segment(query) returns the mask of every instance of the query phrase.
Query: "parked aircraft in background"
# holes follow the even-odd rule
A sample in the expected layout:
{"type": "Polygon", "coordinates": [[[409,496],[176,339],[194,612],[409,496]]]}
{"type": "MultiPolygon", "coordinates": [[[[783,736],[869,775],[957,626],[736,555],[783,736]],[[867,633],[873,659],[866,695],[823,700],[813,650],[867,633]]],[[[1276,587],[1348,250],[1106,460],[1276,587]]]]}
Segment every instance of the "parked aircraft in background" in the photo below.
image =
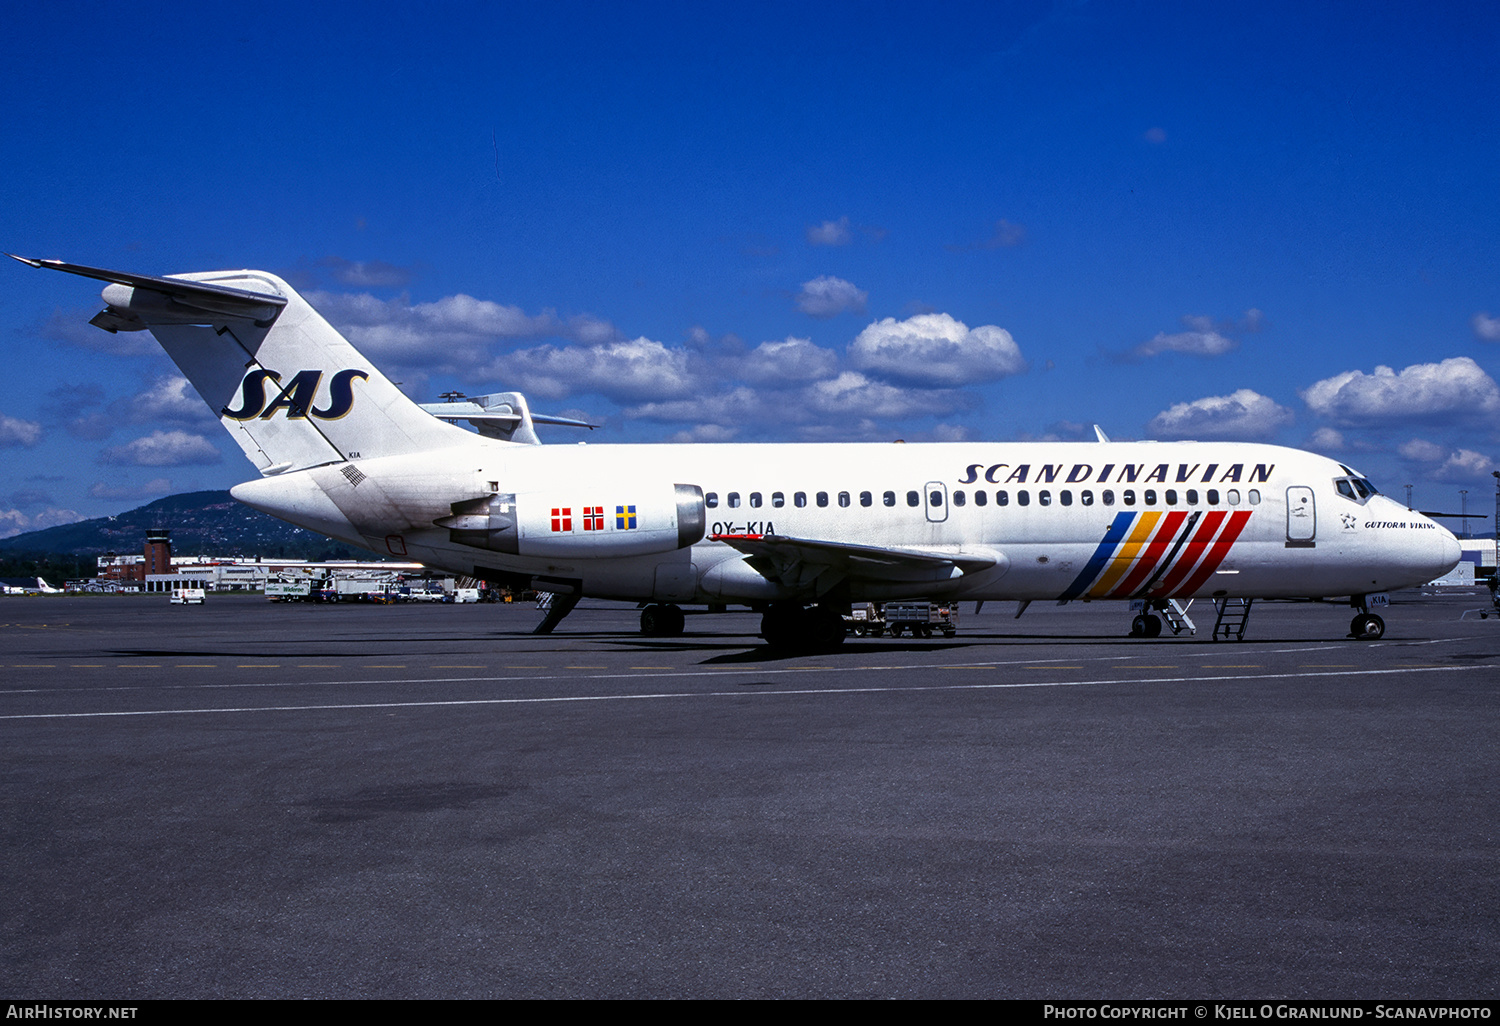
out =
{"type": "Polygon", "coordinates": [[[283,280],[263,271],[237,270],[154,277],[17,257],[29,264],[103,280],[105,308],[90,322],[110,332],[150,329],[262,475],[231,490],[245,504],[341,541],[452,572],[555,593],[545,632],[585,596],[646,602],[640,623],[645,634],[680,634],[685,603],[744,604],[763,612],[762,635],[773,646],[825,648],[840,643],[850,603],[910,598],[1040,601],[1139,600],[1131,633],[1152,637],[1181,614],[1181,600],[1210,597],[1219,613],[1214,635],[1242,630],[1253,598],[1349,597],[1354,637],[1381,638],[1385,623],[1372,609],[1388,589],[1422,584],[1451,570],[1461,553],[1451,532],[1391,499],[1351,468],[1318,455],[1271,445],[1222,442],[843,444],[540,445],[526,400],[515,392],[422,408],[406,397],[283,280]],[[474,420],[478,436],[444,420],[474,420]]]}

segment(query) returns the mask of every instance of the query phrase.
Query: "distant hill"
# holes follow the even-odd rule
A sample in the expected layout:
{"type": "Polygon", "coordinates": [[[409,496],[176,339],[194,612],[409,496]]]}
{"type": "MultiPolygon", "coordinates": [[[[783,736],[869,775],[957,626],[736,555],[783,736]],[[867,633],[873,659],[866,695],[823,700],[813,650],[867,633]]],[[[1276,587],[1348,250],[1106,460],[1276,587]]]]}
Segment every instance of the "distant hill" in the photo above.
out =
{"type": "Polygon", "coordinates": [[[289,524],[233,501],[228,491],[200,491],[167,497],[121,514],[25,533],[0,541],[0,556],[37,555],[43,554],[91,557],[112,553],[141,553],[147,529],[170,530],[173,555],[239,555],[309,559],[376,559],[380,557],[289,524]]]}

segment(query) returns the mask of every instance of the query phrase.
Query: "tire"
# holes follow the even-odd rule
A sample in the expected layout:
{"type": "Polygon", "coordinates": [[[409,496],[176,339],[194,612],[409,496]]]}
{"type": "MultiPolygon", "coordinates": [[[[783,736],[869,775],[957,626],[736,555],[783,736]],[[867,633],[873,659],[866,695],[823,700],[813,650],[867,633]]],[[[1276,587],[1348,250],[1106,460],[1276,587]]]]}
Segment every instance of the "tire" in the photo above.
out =
{"type": "Polygon", "coordinates": [[[1137,615],[1132,621],[1129,636],[1135,638],[1141,638],[1146,636],[1146,619],[1145,615],[1137,615]]]}
{"type": "Polygon", "coordinates": [[[1382,618],[1375,614],[1363,613],[1355,616],[1351,622],[1350,635],[1356,639],[1372,641],[1382,639],[1385,629],[1385,625],[1382,618]]]}
{"type": "Polygon", "coordinates": [[[1150,638],[1155,638],[1160,636],[1163,627],[1162,620],[1155,615],[1147,614],[1145,617],[1145,637],[1150,638]]]}

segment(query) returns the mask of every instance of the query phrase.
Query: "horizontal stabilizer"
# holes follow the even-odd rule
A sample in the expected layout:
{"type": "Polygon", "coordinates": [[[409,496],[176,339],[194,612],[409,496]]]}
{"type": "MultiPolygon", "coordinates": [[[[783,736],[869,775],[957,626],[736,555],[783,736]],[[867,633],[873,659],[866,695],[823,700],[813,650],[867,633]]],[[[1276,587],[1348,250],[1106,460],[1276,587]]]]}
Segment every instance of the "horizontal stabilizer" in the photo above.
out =
{"type": "MultiPolygon", "coordinates": [[[[275,319],[287,303],[286,297],[272,293],[264,293],[176,278],[140,275],[51,260],[27,258],[12,254],[5,254],[32,267],[48,268],[157,294],[186,309],[180,312],[185,315],[210,314],[247,319],[264,326],[275,319]]],[[[111,305],[89,322],[108,331],[142,330],[147,326],[130,308],[141,301],[122,291],[117,298],[106,288],[105,300],[111,305]]]]}
{"type": "Polygon", "coordinates": [[[531,412],[522,393],[508,392],[468,398],[457,392],[443,394],[444,403],[420,404],[423,410],[443,421],[466,421],[475,427],[480,434],[497,439],[528,444],[542,444],[532,428],[537,423],[594,429],[599,425],[575,419],[531,412]]]}

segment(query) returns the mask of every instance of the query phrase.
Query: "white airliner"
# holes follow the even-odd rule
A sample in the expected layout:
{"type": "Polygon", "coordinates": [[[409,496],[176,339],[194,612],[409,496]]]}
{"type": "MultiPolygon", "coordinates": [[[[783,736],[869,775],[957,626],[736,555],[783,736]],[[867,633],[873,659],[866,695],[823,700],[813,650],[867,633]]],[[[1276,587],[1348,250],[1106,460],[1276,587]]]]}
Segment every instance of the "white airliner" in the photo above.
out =
{"type": "Polygon", "coordinates": [[[285,520],[357,546],[465,575],[555,593],[545,633],[584,596],[644,602],[642,632],[673,635],[683,630],[682,604],[744,604],[763,612],[762,635],[773,647],[828,648],[840,643],[850,603],[911,598],[1033,601],[1137,600],[1132,634],[1155,637],[1165,619],[1180,628],[1186,599],[1212,598],[1219,615],[1213,636],[1242,636],[1251,599],[1349,597],[1353,637],[1381,638],[1385,623],[1372,611],[1389,589],[1422,584],[1448,572],[1461,556],[1452,533],[1382,494],[1351,468],[1315,454],[1271,445],[1222,442],[1106,442],[867,444],[539,445],[524,397],[512,392],[424,408],[412,402],[284,281],[263,271],[238,270],[153,277],[17,257],[25,263],[103,280],[106,308],[90,322],[110,332],[150,329],[262,475],[231,490],[236,500],[285,520]],[[471,420],[481,435],[445,420],[471,420]]]}

